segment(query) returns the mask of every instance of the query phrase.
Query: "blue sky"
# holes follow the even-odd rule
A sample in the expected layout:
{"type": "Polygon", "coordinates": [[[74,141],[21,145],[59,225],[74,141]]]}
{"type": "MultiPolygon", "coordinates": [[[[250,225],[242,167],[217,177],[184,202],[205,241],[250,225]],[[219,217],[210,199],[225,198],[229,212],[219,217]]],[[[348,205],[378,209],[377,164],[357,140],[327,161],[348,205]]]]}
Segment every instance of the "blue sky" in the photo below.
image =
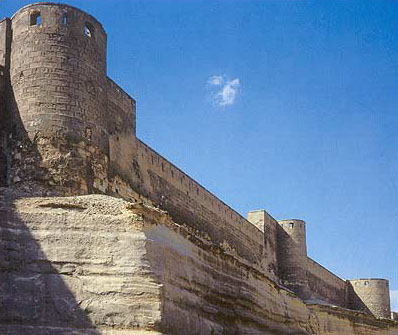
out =
{"type": "MultiPolygon", "coordinates": [[[[343,278],[380,277],[389,279],[395,300],[393,308],[398,309],[397,257],[398,251],[398,2],[394,0],[331,0],[223,1],[192,1],[64,0],[95,16],[103,25],[108,34],[108,74],[137,100],[137,129],[139,137],[242,214],[252,209],[264,208],[277,219],[298,218],[306,220],[308,251],[310,256],[343,278]]],[[[0,16],[10,16],[29,1],[15,0],[1,0],[0,16]]]]}

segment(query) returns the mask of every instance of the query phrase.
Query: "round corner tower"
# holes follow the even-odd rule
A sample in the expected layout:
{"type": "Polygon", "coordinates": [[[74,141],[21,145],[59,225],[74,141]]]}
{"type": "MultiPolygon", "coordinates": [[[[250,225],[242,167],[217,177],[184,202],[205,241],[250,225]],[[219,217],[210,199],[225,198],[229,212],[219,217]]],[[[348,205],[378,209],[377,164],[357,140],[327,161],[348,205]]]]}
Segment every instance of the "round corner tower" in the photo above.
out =
{"type": "Polygon", "coordinates": [[[306,234],[305,221],[296,219],[290,219],[288,220],[282,220],[278,221],[280,228],[278,231],[278,273],[282,284],[292,290],[302,299],[310,299],[307,276],[307,257],[306,234]]]}
{"type": "Polygon", "coordinates": [[[351,308],[361,310],[371,314],[378,318],[391,318],[389,281],[385,279],[373,278],[366,278],[364,279],[349,280],[349,299],[351,308]]]}
{"type": "Polygon", "coordinates": [[[107,123],[106,68],[106,34],[101,24],[90,15],[71,6],[46,2],[25,6],[13,15],[11,26],[12,32],[10,66],[10,85],[8,113],[8,144],[10,148],[8,184],[15,184],[22,182],[39,181],[68,194],[93,192],[93,181],[97,175],[106,175],[106,169],[101,166],[106,164],[109,151],[107,123]]]}

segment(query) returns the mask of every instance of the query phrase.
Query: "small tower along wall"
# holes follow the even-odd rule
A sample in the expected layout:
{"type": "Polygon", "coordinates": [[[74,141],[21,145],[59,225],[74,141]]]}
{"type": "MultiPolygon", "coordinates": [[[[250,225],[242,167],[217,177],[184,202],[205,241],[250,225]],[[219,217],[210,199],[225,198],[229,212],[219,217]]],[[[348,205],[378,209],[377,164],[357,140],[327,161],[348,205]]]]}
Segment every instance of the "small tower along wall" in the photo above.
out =
{"type": "Polygon", "coordinates": [[[247,216],[247,220],[258,228],[263,232],[264,236],[264,257],[265,267],[273,278],[277,279],[278,266],[277,259],[277,247],[278,243],[277,238],[277,232],[280,228],[277,221],[270,215],[264,210],[256,210],[248,212],[247,216]]]}
{"type": "Polygon", "coordinates": [[[306,239],[305,222],[301,220],[292,219],[278,221],[281,229],[278,229],[278,246],[277,250],[278,260],[278,273],[282,284],[293,291],[301,298],[305,300],[311,297],[308,286],[307,273],[307,254],[306,239]]]}
{"type": "Polygon", "coordinates": [[[348,280],[348,293],[351,309],[360,310],[369,313],[378,318],[391,318],[391,316],[389,286],[388,280],[384,279],[368,279],[348,280]]]}

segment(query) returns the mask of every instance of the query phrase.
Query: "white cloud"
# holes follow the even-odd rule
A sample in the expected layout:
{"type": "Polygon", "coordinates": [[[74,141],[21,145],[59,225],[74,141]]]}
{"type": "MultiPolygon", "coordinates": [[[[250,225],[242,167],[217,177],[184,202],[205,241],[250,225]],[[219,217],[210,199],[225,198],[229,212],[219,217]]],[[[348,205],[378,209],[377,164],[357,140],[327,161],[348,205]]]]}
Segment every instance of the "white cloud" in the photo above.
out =
{"type": "Polygon", "coordinates": [[[207,82],[210,87],[211,91],[211,95],[212,99],[215,104],[223,107],[234,104],[240,89],[240,82],[238,77],[232,80],[228,80],[225,76],[217,75],[213,75],[215,76],[210,77],[207,82]]]}
{"type": "Polygon", "coordinates": [[[218,76],[217,75],[210,77],[208,80],[208,84],[218,86],[223,84],[224,80],[222,76],[218,76]]]}
{"type": "Polygon", "coordinates": [[[391,309],[394,311],[398,311],[398,290],[390,290],[391,309]]]}

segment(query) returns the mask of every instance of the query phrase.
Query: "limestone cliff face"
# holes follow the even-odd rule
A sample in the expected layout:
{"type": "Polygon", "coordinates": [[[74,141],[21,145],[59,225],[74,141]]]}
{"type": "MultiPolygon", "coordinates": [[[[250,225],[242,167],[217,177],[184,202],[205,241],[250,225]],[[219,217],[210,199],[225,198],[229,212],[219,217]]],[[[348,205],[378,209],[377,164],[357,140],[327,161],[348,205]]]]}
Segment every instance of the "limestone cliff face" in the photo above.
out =
{"type": "Polygon", "coordinates": [[[253,334],[386,335],[398,334],[398,324],[390,320],[379,320],[364,314],[329,306],[307,305],[290,292],[280,287],[242,259],[212,244],[210,240],[188,226],[175,224],[166,213],[154,208],[100,195],[59,198],[27,197],[5,189],[1,192],[0,241],[0,284],[1,294],[0,333],[4,335],[39,334],[114,335],[141,334],[207,335],[224,334],[253,334]]]}

